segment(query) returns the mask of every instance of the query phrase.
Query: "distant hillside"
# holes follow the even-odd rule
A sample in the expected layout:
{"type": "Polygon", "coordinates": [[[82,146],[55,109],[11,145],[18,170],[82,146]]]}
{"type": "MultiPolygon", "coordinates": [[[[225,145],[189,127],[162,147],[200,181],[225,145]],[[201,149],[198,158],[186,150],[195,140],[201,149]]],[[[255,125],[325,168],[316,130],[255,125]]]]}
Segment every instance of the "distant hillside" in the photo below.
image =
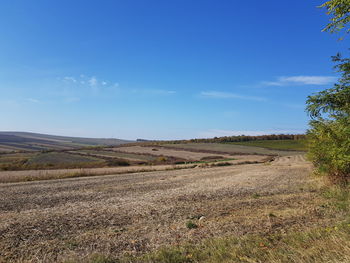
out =
{"type": "Polygon", "coordinates": [[[133,141],[117,139],[91,138],[71,137],[50,135],[33,133],[25,132],[0,132],[0,152],[20,151],[51,150],[58,150],[71,149],[85,147],[89,146],[108,145],[118,145],[128,143],[133,141]]]}

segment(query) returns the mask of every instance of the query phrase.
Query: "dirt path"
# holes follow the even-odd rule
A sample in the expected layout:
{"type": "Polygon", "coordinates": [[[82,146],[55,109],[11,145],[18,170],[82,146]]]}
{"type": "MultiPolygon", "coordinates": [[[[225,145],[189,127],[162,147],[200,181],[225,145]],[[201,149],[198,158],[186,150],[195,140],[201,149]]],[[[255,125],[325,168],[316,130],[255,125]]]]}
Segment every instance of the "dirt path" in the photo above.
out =
{"type": "Polygon", "coordinates": [[[100,253],[116,256],[126,252],[141,253],[168,244],[175,244],[185,241],[196,241],[213,236],[240,235],[253,232],[276,231],[300,227],[314,222],[310,218],[319,218],[313,207],[315,196],[306,186],[310,179],[308,175],[312,167],[300,156],[279,158],[271,164],[255,164],[234,166],[128,174],[22,183],[0,185],[0,262],[22,261],[45,262],[62,261],[68,258],[83,258],[92,253],[100,253]],[[200,227],[190,230],[185,227],[190,217],[200,227]]]}

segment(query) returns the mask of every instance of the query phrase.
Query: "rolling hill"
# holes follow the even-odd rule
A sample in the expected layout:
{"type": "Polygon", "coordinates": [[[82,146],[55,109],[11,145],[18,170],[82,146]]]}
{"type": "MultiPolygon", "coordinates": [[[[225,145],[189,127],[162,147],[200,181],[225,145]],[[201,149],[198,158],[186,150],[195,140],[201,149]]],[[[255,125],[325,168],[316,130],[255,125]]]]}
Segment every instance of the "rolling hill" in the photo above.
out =
{"type": "Polygon", "coordinates": [[[25,132],[0,132],[0,152],[23,151],[57,150],[73,149],[90,146],[107,145],[118,145],[128,143],[133,141],[109,138],[93,138],[71,137],[50,135],[33,133],[25,132]]]}

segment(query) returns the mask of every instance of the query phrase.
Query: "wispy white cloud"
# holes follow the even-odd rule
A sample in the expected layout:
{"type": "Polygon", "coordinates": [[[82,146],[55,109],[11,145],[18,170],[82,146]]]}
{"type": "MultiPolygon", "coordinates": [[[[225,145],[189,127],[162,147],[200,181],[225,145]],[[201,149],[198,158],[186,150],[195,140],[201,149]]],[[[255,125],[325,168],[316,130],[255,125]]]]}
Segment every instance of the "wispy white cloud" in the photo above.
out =
{"type": "Polygon", "coordinates": [[[244,135],[257,136],[261,135],[278,134],[300,134],[305,132],[305,130],[301,130],[291,129],[292,130],[285,129],[281,129],[261,130],[229,130],[211,129],[213,130],[203,131],[198,134],[199,139],[200,138],[210,138],[214,137],[235,136],[244,135]]]}
{"type": "Polygon", "coordinates": [[[72,77],[71,77],[65,76],[67,77],[63,77],[63,81],[67,82],[71,82],[76,83],[77,82],[76,78],[72,77]]]}
{"type": "Polygon", "coordinates": [[[95,95],[108,90],[109,92],[113,91],[114,92],[116,88],[118,88],[119,84],[111,82],[112,81],[102,80],[99,79],[95,76],[89,76],[84,74],[80,74],[80,75],[76,77],[74,76],[64,77],[62,78],[58,78],[59,80],[64,82],[67,86],[66,89],[75,91],[79,91],[82,87],[83,88],[87,90],[90,90],[91,93],[95,95]]]}
{"type": "Polygon", "coordinates": [[[88,84],[92,87],[97,86],[98,82],[98,81],[96,77],[91,77],[90,79],[89,77],[88,84]]]}
{"type": "Polygon", "coordinates": [[[214,91],[202,91],[200,94],[200,96],[208,98],[219,99],[238,99],[243,100],[262,101],[266,101],[266,98],[253,96],[248,96],[232,93],[228,92],[214,91]]]}
{"type": "Polygon", "coordinates": [[[266,81],[262,82],[263,85],[268,86],[280,86],[301,85],[327,85],[331,84],[335,82],[337,78],[332,76],[306,76],[300,75],[302,76],[291,76],[287,77],[283,76],[278,78],[274,81],[266,81]]]}
{"type": "Polygon", "coordinates": [[[114,94],[119,93],[130,94],[150,95],[157,96],[165,96],[172,95],[177,92],[173,90],[161,89],[149,89],[145,88],[135,89],[128,89],[120,90],[120,83],[109,80],[101,79],[95,76],[91,76],[83,74],[78,75],[80,76],[74,77],[69,77],[57,78],[66,84],[66,90],[70,91],[65,95],[69,98],[64,101],[69,102],[76,102],[77,100],[76,98],[82,97],[81,92],[89,91],[89,94],[94,96],[99,95],[114,94]],[[70,101],[72,97],[74,100],[70,101]]]}

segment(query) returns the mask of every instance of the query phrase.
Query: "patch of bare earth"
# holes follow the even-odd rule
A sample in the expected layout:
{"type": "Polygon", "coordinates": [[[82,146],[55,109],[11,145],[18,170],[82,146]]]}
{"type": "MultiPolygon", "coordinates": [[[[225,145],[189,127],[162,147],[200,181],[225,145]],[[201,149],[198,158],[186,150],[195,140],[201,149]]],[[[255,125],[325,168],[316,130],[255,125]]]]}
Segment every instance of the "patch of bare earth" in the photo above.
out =
{"type": "Polygon", "coordinates": [[[73,258],[83,260],[93,253],[117,256],[127,252],[134,253],[143,253],[164,245],[177,244],[186,241],[199,241],[212,236],[242,235],[254,232],[284,231],[288,229],[299,229],[323,220],[323,215],[316,209],[317,195],[309,188],[311,165],[301,156],[280,158],[271,164],[252,164],[232,166],[114,175],[0,185],[0,262],[58,262],[73,258]],[[186,228],[186,223],[190,218],[199,227],[191,230],[186,228]]]}
{"type": "MultiPolygon", "coordinates": [[[[160,156],[169,156],[190,160],[201,160],[202,158],[209,157],[218,157],[218,154],[209,153],[203,152],[195,152],[187,150],[175,149],[168,148],[164,147],[152,146],[153,147],[146,146],[148,147],[142,146],[122,146],[124,147],[119,147],[114,149],[120,152],[132,153],[147,154],[148,154],[160,156]]],[[[234,157],[228,153],[225,153],[221,155],[219,159],[232,158],[234,157]]]]}

